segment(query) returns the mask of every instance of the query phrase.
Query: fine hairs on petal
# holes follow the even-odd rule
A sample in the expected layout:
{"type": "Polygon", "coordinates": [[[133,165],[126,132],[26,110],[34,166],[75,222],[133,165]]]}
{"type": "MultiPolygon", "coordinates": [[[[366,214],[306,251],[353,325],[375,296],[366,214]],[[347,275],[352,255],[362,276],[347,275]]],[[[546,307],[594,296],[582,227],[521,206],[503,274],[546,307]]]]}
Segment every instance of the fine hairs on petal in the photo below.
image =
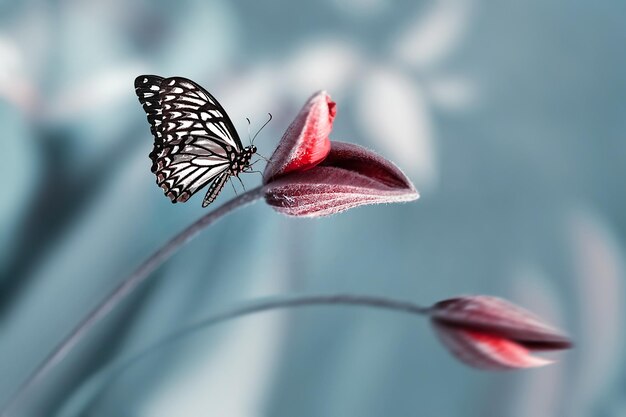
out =
{"type": "Polygon", "coordinates": [[[316,167],[304,172],[295,172],[276,179],[266,186],[266,202],[278,211],[291,216],[318,217],[335,214],[360,205],[411,201],[417,199],[419,195],[408,178],[391,162],[364,148],[356,145],[333,141],[331,150],[327,158],[316,167]]]}

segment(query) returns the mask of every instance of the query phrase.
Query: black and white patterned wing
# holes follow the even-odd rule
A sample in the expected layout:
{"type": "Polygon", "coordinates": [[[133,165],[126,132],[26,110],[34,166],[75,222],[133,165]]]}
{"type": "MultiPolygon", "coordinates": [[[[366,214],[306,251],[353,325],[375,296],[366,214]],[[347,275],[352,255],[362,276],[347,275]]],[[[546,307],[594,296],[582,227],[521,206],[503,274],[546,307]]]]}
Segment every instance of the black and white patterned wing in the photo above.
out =
{"type": "MultiPolygon", "coordinates": [[[[156,159],[156,168],[157,184],[163,189],[166,196],[170,198],[173,203],[186,201],[199,190],[212,181],[211,190],[215,187],[218,182],[228,180],[230,163],[226,150],[209,137],[188,135],[179,140],[167,142],[156,159]]],[[[221,183],[209,203],[213,201],[223,186],[221,183]]],[[[208,193],[202,206],[207,206],[208,193]]]]}
{"type": "Polygon", "coordinates": [[[159,96],[161,83],[165,78],[153,75],[141,75],[135,79],[135,92],[146,113],[148,121],[150,125],[150,130],[154,138],[154,148],[150,155],[152,162],[152,172],[156,173],[156,158],[162,149],[164,143],[160,129],[162,121],[161,105],[159,96]]]}
{"type": "Polygon", "coordinates": [[[158,184],[173,203],[186,201],[194,194],[206,185],[211,184],[203,201],[203,207],[213,202],[230,176],[229,169],[232,162],[244,148],[231,121],[223,108],[212,95],[192,81],[181,77],[164,78],[152,75],[140,75],[135,81],[136,93],[147,115],[155,141],[153,150],[150,155],[153,164],[151,169],[156,175],[158,184]]]}
{"type": "Polygon", "coordinates": [[[223,108],[213,96],[201,87],[192,81],[181,77],[171,77],[161,81],[159,94],[162,111],[160,130],[165,142],[173,142],[189,135],[206,137],[217,142],[230,152],[240,153],[244,148],[232,122],[223,108]]]}

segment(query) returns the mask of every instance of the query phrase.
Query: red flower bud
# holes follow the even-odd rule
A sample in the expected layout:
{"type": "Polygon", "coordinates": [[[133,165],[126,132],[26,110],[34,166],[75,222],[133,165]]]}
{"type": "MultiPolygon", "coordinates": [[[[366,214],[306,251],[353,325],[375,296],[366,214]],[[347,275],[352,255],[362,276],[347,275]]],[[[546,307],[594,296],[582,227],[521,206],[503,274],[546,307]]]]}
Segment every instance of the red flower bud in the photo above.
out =
{"type": "Polygon", "coordinates": [[[287,129],[265,169],[264,176],[266,181],[293,171],[302,171],[314,167],[328,155],[331,147],[329,137],[336,112],[336,105],[324,90],[313,95],[303,107],[295,119],[287,129]]]}
{"type": "Polygon", "coordinates": [[[480,296],[464,296],[443,301],[434,305],[431,311],[431,321],[442,343],[460,360],[473,367],[490,370],[502,370],[542,366],[552,362],[530,354],[534,351],[567,349],[572,346],[571,340],[560,331],[548,325],[528,311],[496,297],[480,296]]]}
{"type": "Polygon", "coordinates": [[[334,214],[360,205],[382,203],[409,201],[417,199],[419,195],[410,181],[394,164],[378,155],[359,146],[340,142],[330,142],[328,138],[336,112],[336,106],[326,92],[320,92],[311,97],[285,133],[265,170],[264,177],[266,202],[280,212],[288,215],[314,217],[334,214]]]}

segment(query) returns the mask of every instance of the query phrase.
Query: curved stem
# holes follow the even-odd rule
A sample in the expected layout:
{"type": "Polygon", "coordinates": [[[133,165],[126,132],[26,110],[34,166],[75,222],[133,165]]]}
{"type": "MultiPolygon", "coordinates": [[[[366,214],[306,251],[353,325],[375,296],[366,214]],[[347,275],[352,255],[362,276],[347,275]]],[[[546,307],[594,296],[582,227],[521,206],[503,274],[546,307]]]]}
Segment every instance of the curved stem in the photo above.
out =
{"type": "Polygon", "coordinates": [[[107,378],[102,389],[85,406],[92,407],[106,389],[112,385],[121,374],[132,365],[174,343],[185,337],[189,336],[209,327],[237,318],[271,310],[300,307],[329,305],[342,306],[358,306],[402,312],[421,316],[428,315],[432,309],[410,302],[374,296],[347,294],[336,294],[334,295],[309,295],[285,297],[275,297],[260,300],[250,304],[234,308],[211,316],[172,333],[157,342],[124,360],[120,361],[115,365],[104,368],[95,378],[83,385],[88,388],[95,382],[101,382],[101,378],[107,378]],[[112,374],[108,379],[107,374],[112,374]]]}
{"type": "Polygon", "coordinates": [[[269,310],[309,306],[332,305],[336,305],[345,306],[349,305],[375,308],[398,311],[422,316],[429,314],[431,308],[420,306],[411,302],[392,299],[383,297],[349,294],[336,294],[334,295],[316,295],[298,296],[274,298],[265,299],[249,305],[235,308],[225,312],[217,314],[184,328],[169,336],[165,340],[174,339],[199,330],[228,320],[269,310]]]}
{"type": "Polygon", "coordinates": [[[9,411],[24,395],[29,389],[39,381],[64,358],[89,331],[93,327],[109,313],[140,284],[148,278],[150,274],[174,254],[177,250],[196,236],[204,229],[227,214],[262,197],[263,193],[263,187],[259,186],[236,197],[210,212],[206,214],[174,237],[147,259],[130,275],[119,283],[108,296],[85,316],[76,326],[55,348],[29,376],[11,397],[0,412],[1,416],[6,416],[9,411]]]}

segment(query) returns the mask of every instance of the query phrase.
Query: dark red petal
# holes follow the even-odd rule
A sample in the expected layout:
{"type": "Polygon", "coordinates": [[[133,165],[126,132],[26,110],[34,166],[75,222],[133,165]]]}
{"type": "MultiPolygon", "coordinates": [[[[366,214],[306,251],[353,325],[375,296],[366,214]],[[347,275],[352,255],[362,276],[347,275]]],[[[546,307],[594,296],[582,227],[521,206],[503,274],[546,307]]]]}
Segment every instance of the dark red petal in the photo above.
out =
{"type": "Polygon", "coordinates": [[[336,105],[324,90],[313,95],[304,106],[286,131],[265,169],[264,176],[266,182],[276,177],[295,171],[302,171],[313,167],[326,158],[330,150],[330,143],[329,136],[336,113],[336,105]]]}
{"type": "Polygon", "coordinates": [[[505,300],[496,297],[482,296],[464,296],[442,301],[433,306],[431,317],[433,321],[452,327],[489,334],[514,341],[532,350],[549,350],[570,348],[572,344],[570,339],[560,331],[549,325],[530,312],[505,300]]]}
{"type": "Polygon", "coordinates": [[[389,161],[370,151],[356,145],[338,142],[332,142],[331,152],[321,164],[305,172],[295,172],[278,178],[266,185],[266,202],[280,212],[294,216],[316,217],[334,214],[360,205],[411,201],[417,199],[419,195],[410,181],[398,168],[389,161]]]}
{"type": "Polygon", "coordinates": [[[373,179],[394,189],[403,189],[416,191],[414,186],[408,178],[395,164],[372,151],[361,146],[349,143],[337,141],[331,141],[331,151],[326,158],[319,165],[339,168],[360,174],[373,179]]]}
{"type": "Polygon", "coordinates": [[[466,364],[475,368],[486,370],[505,370],[544,366],[553,362],[552,361],[532,355],[528,349],[514,341],[504,338],[485,333],[460,329],[433,322],[436,333],[443,345],[457,358],[466,364]]]}

